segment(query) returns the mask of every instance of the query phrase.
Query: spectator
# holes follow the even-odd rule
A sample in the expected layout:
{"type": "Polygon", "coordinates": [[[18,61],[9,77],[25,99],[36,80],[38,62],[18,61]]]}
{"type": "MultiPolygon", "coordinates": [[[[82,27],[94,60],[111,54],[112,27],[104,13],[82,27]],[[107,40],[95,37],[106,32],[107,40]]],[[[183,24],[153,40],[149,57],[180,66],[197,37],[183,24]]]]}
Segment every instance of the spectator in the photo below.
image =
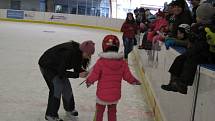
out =
{"type": "Polygon", "coordinates": [[[165,15],[163,11],[162,13],[159,9],[158,13],[156,13],[156,19],[154,23],[152,23],[151,28],[153,31],[148,33],[148,34],[152,34],[154,36],[147,36],[147,40],[155,42],[159,40],[159,41],[163,41],[165,37],[166,33],[168,30],[168,23],[165,17],[165,15]],[[151,37],[153,38],[150,38],[151,37]]]}
{"type": "Polygon", "coordinates": [[[139,26],[140,23],[144,23],[146,20],[145,9],[143,8],[139,8],[139,11],[137,12],[139,12],[137,17],[136,18],[136,22],[139,26]]]}
{"type": "Polygon", "coordinates": [[[135,39],[135,45],[139,45],[138,46],[140,45],[140,41],[142,37],[144,32],[147,31],[148,21],[147,22],[146,10],[143,8],[139,8],[139,13],[137,19],[136,17],[136,22],[139,28],[135,37],[136,41],[135,39]]]}
{"type": "Polygon", "coordinates": [[[161,10],[160,12],[160,8],[156,14],[156,19],[150,26],[150,28],[151,30],[157,32],[155,31],[160,31],[161,28],[167,26],[168,22],[166,20],[165,15],[161,10]]]}
{"type": "Polygon", "coordinates": [[[171,34],[172,29],[173,31],[173,25],[175,22],[175,17],[173,9],[173,2],[168,5],[168,10],[167,8],[168,12],[167,14],[166,12],[166,16],[165,14],[166,18],[167,22],[168,20],[168,26],[169,24],[168,28],[170,36],[171,34]]]}
{"type": "Polygon", "coordinates": [[[139,10],[137,6],[135,10],[134,8],[135,19],[137,19],[139,14],[139,10]]]}
{"type": "Polygon", "coordinates": [[[127,13],[127,17],[125,22],[123,24],[121,28],[121,32],[123,32],[123,36],[124,52],[125,53],[124,58],[127,59],[128,57],[128,55],[133,49],[135,38],[135,36],[137,32],[137,26],[136,24],[132,13],[127,13]]]}
{"type": "Polygon", "coordinates": [[[149,28],[147,33],[145,34],[146,36],[147,37],[143,39],[142,44],[139,48],[140,49],[146,49],[145,45],[143,44],[147,44],[144,42],[147,41],[151,42],[156,39],[156,41],[159,40],[163,40],[162,36],[158,35],[159,34],[157,33],[162,34],[165,32],[165,28],[167,28],[168,23],[165,18],[165,14],[159,10],[156,14],[156,19],[152,24],[151,22],[150,28],[149,28]],[[157,35],[159,36],[156,36],[157,35]],[[147,40],[144,40],[145,39],[147,40]]]}
{"type": "Polygon", "coordinates": [[[166,3],[165,2],[163,11],[165,15],[167,21],[169,21],[170,16],[173,15],[171,4],[168,4],[166,3]]]}
{"type": "Polygon", "coordinates": [[[193,8],[192,9],[192,18],[194,19],[192,19],[194,24],[195,22],[196,24],[196,11],[200,3],[200,0],[190,0],[191,3],[193,8]]]}
{"type": "Polygon", "coordinates": [[[171,4],[173,8],[174,19],[175,19],[171,28],[170,27],[170,32],[172,33],[168,34],[173,37],[176,37],[177,33],[177,27],[181,24],[186,24],[191,25],[192,21],[192,19],[190,11],[186,9],[186,5],[187,5],[185,1],[183,0],[175,0],[177,1],[173,1],[171,4]]]}
{"type": "MultiPolygon", "coordinates": [[[[205,28],[210,28],[211,31],[215,32],[215,23],[213,23],[213,21],[215,13],[215,9],[212,5],[207,3],[203,3],[198,7],[196,11],[197,19],[197,24],[193,25],[191,31],[191,35],[192,35],[189,40],[194,44],[190,47],[190,48],[186,50],[186,52],[176,58],[170,68],[169,71],[171,75],[170,77],[170,81],[168,85],[162,85],[161,88],[167,91],[173,91],[177,92],[177,91],[183,94],[187,94],[187,87],[192,85],[194,80],[194,78],[198,64],[215,64],[215,54],[214,52],[210,50],[210,46],[207,41],[206,35],[205,28]]],[[[211,34],[206,34],[209,35],[213,35],[211,34]]]]}
{"type": "Polygon", "coordinates": [[[146,9],[145,12],[146,19],[149,23],[153,22],[156,18],[155,15],[152,14],[149,9],[146,9]]]}
{"type": "Polygon", "coordinates": [[[167,37],[165,40],[165,45],[168,50],[170,46],[177,46],[188,47],[188,40],[190,32],[190,26],[187,24],[182,24],[180,25],[179,25],[177,33],[177,38],[175,38],[167,37]]]}
{"type": "Polygon", "coordinates": [[[148,27],[148,23],[149,23],[147,19],[147,18],[146,14],[147,16],[146,11],[144,8],[140,8],[139,11],[139,17],[137,23],[139,27],[140,25],[140,33],[145,33],[143,32],[147,31],[148,27]]]}

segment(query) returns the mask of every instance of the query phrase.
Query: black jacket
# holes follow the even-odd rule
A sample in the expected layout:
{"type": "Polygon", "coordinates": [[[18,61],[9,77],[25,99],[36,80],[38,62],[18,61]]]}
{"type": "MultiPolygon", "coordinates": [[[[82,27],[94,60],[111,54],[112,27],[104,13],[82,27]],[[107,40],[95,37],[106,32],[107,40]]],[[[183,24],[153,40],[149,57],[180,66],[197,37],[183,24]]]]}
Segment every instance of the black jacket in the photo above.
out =
{"type": "Polygon", "coordinates": [[[209,27],[211,30],[215,30],[215,25],[213,24],[205,24],[200,23],[196,24],[191,27],[191,31],[190,35],[189,40],[192,44],[192,47],[188,49],[186,53],[188,56],[192,56],[200,53],[206,53],[204,54],[210,53],[209,50],[209,43],[208,45],[206,36],[205,27],[209,27]]]}
{"type": "Polygon", "coordinates": [[[72,41],[70,42],[69,42],[57,45],[49,49],[40,57],[39,62],[40,67],[41,67],[44,69],[51,71],[54,75],[58,75],[61,78],[78,78],[79,76],[79,72],[81,72],[83,58],[82,60],[82,52],[79,48],[79,43],[72,41]],[[74,71],[67,71],[71,69],[74,69],[74,71]]]}
{"type": "Polygon", "coordinates": [[[179,25],[182,24],[186,24],[191,25],[192,23],[192,17],[190,11],[186,11],[188,10],[185,11],[180,14],[176,16],[175,17],[175,22],[173,24],[172,36],[175,37],[177,36],[177,30],[179,25]]]}
{"type": "Polygon", "coordinates": [[[198,22],[196,20],[196,11],[198,7],[198,6],[194,7],[193,6],[192,13],[192,22],[194,23],[198,22]]]}

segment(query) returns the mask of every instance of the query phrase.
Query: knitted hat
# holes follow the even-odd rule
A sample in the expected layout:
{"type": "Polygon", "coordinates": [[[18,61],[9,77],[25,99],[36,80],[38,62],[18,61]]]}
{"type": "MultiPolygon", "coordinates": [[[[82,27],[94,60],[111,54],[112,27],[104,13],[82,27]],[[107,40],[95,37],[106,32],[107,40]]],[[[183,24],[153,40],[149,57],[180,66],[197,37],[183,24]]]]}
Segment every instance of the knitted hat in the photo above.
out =
{"type": "Polygon", "coordinates": [[[89,40],[88,41],[84,41],[84,42],[80,44],[80,49],[81,51],[91,55],[94,54],[95,50],[95,43],[93,41],[89,40]]]}
{"type": "Polygon", "coordinates": [[[108,49],[108,48],[113,47],[119,48],[120,43],[118,37],[114,35],[108,35],[104,37],[102,44],[102,48],[105,53],[108,49]]]}
{"type": "Polygon", "coordinates": [[[209,3],[203,3],[197,8],[196,12],[196,16],[200,19],[204,21],[208,21],[212,19],[212,18],[215,14],[215,8],[209,3]]]}

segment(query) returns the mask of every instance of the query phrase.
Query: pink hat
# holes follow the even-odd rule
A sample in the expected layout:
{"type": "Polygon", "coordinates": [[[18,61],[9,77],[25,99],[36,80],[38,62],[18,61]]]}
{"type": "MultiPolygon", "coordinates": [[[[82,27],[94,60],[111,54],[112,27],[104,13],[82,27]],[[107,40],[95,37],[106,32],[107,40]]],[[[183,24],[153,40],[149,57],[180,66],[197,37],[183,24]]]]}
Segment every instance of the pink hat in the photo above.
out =
{"type": "Polygon", "coordinates": [[[94,54],[95,50],[95,43],[93,41],[89,40],[88,41],[84,41],[84,42],[80,44],[80,49],[83,53],[84,52],[88,54],[92,54],[90,55],[94,54]]]}

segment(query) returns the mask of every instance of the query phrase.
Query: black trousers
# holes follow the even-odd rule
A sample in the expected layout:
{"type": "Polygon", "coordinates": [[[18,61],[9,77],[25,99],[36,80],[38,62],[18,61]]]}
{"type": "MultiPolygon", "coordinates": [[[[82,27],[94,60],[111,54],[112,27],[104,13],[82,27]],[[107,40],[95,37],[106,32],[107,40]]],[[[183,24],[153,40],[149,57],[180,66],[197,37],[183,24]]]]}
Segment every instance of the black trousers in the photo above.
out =
{"type": "Polygon", "coordinates": [[[174,61],[169,70],[170,74],[176,76],[177,78],[176,82],[178,82],[183,83],[183,84],[188,86],[189,85],[191,86],[193,83],[198,64],[214,64],[215,62],[215,54],[208,51],[204,51],[206,52],[201,52],[197,54],[193,55],[187,55],[186,52],[183,54],[176,57],[174,61]]]}
{"type": "Polygon", "coordinates": [[[71,85],[68,78],[64,78],[62,79],[58,77],[58,76],[54,74],[50,71],[46,69],[44,69],[40,67],[41,72],[47,84],[49,89],[49,93],[48,102],[46,113],[47,116],[58,117],[58,112],[60,105],[61,96],[62,96],[64,109],[67,111],[73,111],[75,108],[75,103],[73,94],[72,90],[71,85]]]}

